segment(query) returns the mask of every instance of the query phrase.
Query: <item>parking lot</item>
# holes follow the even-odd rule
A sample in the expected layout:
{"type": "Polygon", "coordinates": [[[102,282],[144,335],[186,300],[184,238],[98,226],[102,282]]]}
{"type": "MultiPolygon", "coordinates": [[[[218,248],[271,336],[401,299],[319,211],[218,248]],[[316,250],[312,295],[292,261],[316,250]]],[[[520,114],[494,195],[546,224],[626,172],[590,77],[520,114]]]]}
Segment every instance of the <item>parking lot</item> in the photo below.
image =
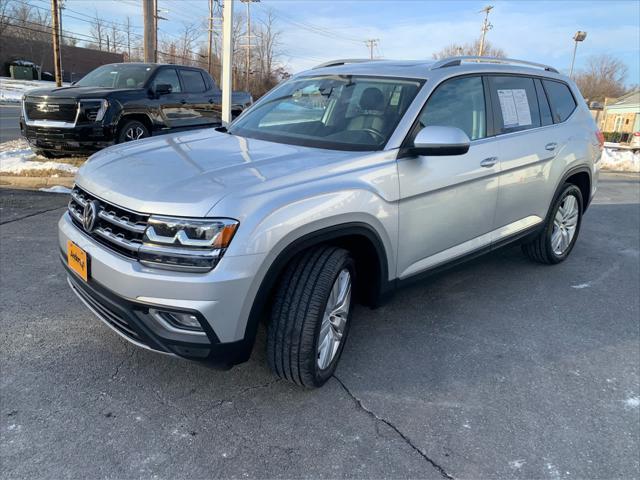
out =
{"type": "Polygon", "coordinates": [[[66,195],[0,189],[1,288],[0,293],[0,445],[2,478],[112,478],[299,477],[526,478],[636,478],[640,473],[638,454],[640,446],[640,182],[637,174],[604,174],[597,199],[587,212],[576,248],[566,263],[552,267],[529,263],[515,246],[506,248],[399,291],[389,303],[375,310],[359,307],[337,375],[321,389],[309,392],[275,379],[266,367],[263,332],[249,362],[224,373],[132,347],[97,320],[70,291],[58,258],[56,223],[66,206],[66,195]]]}

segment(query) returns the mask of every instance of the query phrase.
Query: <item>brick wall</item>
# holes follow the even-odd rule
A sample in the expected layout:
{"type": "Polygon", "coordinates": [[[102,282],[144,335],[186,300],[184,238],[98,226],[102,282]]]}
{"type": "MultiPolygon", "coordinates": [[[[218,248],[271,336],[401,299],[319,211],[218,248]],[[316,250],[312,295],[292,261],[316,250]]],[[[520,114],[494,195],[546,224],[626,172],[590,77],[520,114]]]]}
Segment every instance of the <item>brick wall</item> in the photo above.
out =
{"type": "MultiPolygon", "coordinates": [[[[52,44],[7,36],[0,36],[0,75],[9,76],[7,62],[17,59],[30,61],[37,65],[42,65],[42,72],[54,73],[53,52],[52,44]]],[[[78,80],[87,73],[99,66],[105,64],[123,62],[124,58],[123,54],[102,51],[78,47],[61,45],[62,58],[63,80],[68,81],[78,80]]]]}

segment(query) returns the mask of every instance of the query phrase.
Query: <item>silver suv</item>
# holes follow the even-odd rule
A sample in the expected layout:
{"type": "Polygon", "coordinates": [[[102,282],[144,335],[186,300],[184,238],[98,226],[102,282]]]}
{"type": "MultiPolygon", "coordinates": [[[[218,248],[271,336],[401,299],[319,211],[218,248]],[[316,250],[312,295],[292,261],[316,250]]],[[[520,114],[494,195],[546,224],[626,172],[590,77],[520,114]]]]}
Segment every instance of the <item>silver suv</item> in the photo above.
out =
{"type": "Polygon", "coordinates": [[[59,245],[71,288],[104,323],[133,344],[159,352],[225,367],[248,360],[260,321],[267,324],[267,358],[276,375],[307,387],[319,387],[333,374],[345,344],[355,301],[374,306],[406,280],[518,240],[525,254],[535,261],[553,265],[568,257],[577,239],[583,215],[596,190],[603,140],[575,84],[551,67],[516,60],[458,57],[437,61],[335,61],[296,75],[267,94],[228,127],[171,134],[111,147],[93,155],[79,171],[67,211],[59,222],[59,245]]]}

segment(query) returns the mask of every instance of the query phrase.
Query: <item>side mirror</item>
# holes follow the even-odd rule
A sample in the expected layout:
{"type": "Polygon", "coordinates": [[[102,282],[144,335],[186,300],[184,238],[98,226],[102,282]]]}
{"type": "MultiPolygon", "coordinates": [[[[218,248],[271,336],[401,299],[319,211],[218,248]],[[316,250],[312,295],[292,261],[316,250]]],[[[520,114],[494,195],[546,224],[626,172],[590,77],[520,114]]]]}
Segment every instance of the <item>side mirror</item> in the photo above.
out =
{"type": "Polygon", "coordinates": [[[157,84],[155,87],[154,93],[158,96],[172,93],[172,86],[169,84],[157,84]]]}
{"type": "Polygon", "coordinates": [[[72,86],[76,84],[77,82],[76,81],[72,81],[70,85],[72,86]]]}
{"type": "Polygon", "coordinates": [[[457,127],[445,126],[427,126],[418,132],[415,138],[413,146],[409,148],[409,153],[416,155],[429,155],[433,156],[454,155],[461,155],[468,152],[470,145],[470,140],[466,133],[457,127]]]}

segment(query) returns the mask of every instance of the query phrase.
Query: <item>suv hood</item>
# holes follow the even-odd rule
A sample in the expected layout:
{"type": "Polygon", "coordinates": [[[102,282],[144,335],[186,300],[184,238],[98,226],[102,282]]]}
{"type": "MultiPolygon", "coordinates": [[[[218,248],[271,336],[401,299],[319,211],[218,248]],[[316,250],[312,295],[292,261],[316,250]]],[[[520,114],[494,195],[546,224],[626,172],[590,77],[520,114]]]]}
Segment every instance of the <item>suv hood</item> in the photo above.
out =
{"type": "Polygon", "coordinates": [[[332,162],[353,157],[354,152],[327,150],[275,143],[240,137],[207,129],[188,132],[169,134],[111,147],[94,154],[80,169],[76,178],[76,183],[91,193],[109,202],[138,212],[180,216],[205,217],[212,207],[228,194],[241,191],[289,176],[299,175],[303,171],[324,167],[332,162]]]}
{"type": "Polygon", "coordinates": [[[129,88],[121,89],[101,87],[64,86],[63,87],[47,88],[42,88],[32,89],[25,92],[25,95],[31,97],[67,98],[103,98],[113,93],[119,93],[137,91],[142,90],[129,88]]]}

